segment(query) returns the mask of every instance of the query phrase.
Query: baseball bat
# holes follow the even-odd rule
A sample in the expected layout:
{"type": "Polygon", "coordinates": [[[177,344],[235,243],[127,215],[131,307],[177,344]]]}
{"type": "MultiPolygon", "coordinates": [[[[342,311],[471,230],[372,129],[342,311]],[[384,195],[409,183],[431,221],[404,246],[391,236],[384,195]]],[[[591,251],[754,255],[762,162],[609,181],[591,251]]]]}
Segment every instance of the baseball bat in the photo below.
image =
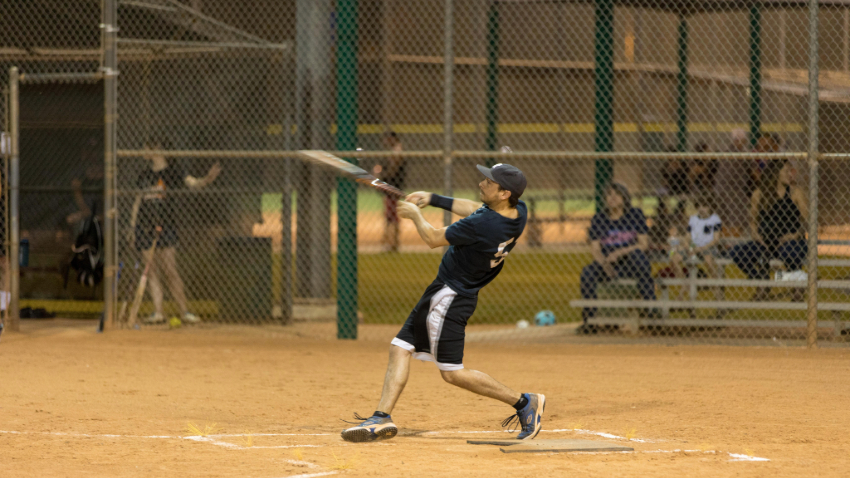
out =
{"type": "Polygon", "coordinates": [[[133,327],[136,325],[137,315],[143,299],[147,283],[147,279],[151,264],[154,258],[156,248],[161,232],[161,228],[157,228],[156,234],[152,243],[151,249],[151,253],[147,260],[137,287],[130,311],[128,322],[129,327],[133,327]]]}
{"type": "Polygon", "coordinates": [[[380,191],[391,197],[402,200],[406,197],[405,193],[399,189],[377,178],[361,168],[338,157],[321,150],[302,150],[297,152],[298,156],[303,160],[331,169],[342,175],[354,180],[355,182],[380,191]]]}

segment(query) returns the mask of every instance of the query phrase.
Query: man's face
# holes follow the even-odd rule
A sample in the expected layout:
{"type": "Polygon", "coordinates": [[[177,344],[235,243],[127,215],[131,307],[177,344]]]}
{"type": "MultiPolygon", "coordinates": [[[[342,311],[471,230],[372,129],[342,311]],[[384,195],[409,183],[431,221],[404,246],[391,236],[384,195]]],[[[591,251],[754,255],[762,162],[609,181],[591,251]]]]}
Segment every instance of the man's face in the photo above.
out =
{"type": "Polygon", "coordinates": [[[480,196],[481,201],[489,206],[499,202],[504,199],[502,196],[507,192],[500,189],[499,185],[495,182],[485,177],[479,184],[480,196]]]}

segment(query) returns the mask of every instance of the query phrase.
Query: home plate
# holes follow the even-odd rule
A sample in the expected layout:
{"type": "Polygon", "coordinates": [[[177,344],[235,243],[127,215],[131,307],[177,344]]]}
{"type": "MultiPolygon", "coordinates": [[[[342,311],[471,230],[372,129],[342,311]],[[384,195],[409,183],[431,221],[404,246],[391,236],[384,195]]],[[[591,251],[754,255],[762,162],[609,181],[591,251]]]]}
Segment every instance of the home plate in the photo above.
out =
{"type": "Polygon", "coordinates": [[[614,443],[590,440],[572,439],[553,439],[549,440],[530,440],[526,441],[514,440],[468,440],[467,443],[478,445],[499,445],[502,452],[507,453],[585,452],[608,452],[633,451],[633,448],[624,446],[614,443]]]}

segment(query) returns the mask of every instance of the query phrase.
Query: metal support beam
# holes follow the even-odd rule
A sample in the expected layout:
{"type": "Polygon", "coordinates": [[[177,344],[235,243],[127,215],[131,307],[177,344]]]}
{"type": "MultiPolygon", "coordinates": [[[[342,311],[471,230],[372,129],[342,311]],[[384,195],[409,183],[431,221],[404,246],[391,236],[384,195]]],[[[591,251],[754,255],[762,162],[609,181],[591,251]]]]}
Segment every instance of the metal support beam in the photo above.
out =
{"type": "Polygon", "coordinates": [[[17,67],[12,67],[9,74],[10,88],[10,150],[11,148],[9,179],[9,207],[10,219],[9,223],[10,249],[10,268],[8,272],[10,276],[10,299],[8,307],[6,328],[11,331],[18,331],[20,326],[19,304],[20,286],[20,232],[19,209],[19,173],[20,169],[19,146],[20,142],[19,79],[19,71],[17,67]]]}
{"type": "MultiPolygon", "coordinates": [[[[335,115],[334,102],[334,40],[338,32],[333,30],[334,14],[332,0],[296,0],[296,48],[295,101],[296,149],[315,149],[326,150],[334,147],[334,139],[330,131],[335,115]]],[[[332,295],[331,288],[332,267],[330,218],[332,193],[335,188],[334,176],[318,166],[294,163],[293,167],[294,179],[292,183],[296,191],[298,226],[295,231],[296,297],[330,299],[332,295]]]]}
{"type": "MultiPolygon", "coordinates": [[[[609,152],[614,150],[614,125],[613,112],[614,90],[614,39],[613,35],[614,25],[614,0],[596,0],[595,5],[595,63],[594,67],[595,87],[595,111],[594,115],[595,133],[595,152],[609,152]]],[[[604,192],[611,181],[613,176],[613,161],[609,159],[597,159],[595,165],[595,192],[594,196],[597,211],[604,209],[604,192]]]]}
{"type": "MultiPolygon", "coordinates": [[[[451,197],[453,193],[453,160],[452,155],[454,134],[453,127],[453,69],[454,61],[453,38],[453,26],[454,0],[445,0],[444,39],[444,122],[443,126],[444,176],[444,195],[451,197]]],[[[445,211],[443,219],[444,226],[449,226],[452,221],[452,211],[445,211]]]]}
{"type": "Polygon", "coordinates": [[[818,186],[819,164],[818,154],[819,148],[819,109],[818,80],[819,73],[818,0],[810,0],[809,7],[809,102],[808,149],[809,179],[809,198],[808,259],[807,342],[807,348],[817,348],[818,306],[817,296],[818,264],[818,186]]]}
{"type": "Polygon", "coordinates": [[[104,328],[107,330],[115,327],[117,281],[116,230],[117,210],[115,202],[117,135],[116,137],[117,101],[117,50],[116,43],[118,27],[117,22],[117,0],[104,0],[102,16],[102,35],[103,61],[101,69],[103,75],[104,91],[104,246],[104,328]]]}
{"type": "Polygon", "coordinates": [[[687,18],[684,14],[680,14],[679,18],[677,48],[677,147],[677,152],[685,152],[688,148],[688,119],[689,115],[688,92],[689,83],[688,68],[689,27],[687,18]]]}
{"type": "MultiPolygon", "coordinates": [[[[499,0],[491,0],[488,13],[487,40],[487,92],[486,121],[487,126],[485,150],[497,151],[499,109],[498,100],[499,78],[499,55],[500,33],[499,0]]],[[[492,157],[487,160],[487,166],[492,166],[496,159],[492,157]]]]}
{"type": "MultiPolygon", "coordinates": [[[[358,286],[357,277],[357,196],[356,183],[340,177],[337,181],[338,199],[338,244],[337,267],[337,335],[338,339],[357,339],[358,286]]],[[[355,149],[357,141],[357,127],[358,105],[357,91],[358,83],[357,52],[357,18],[358,0],[337,0],[338,23],[337,48],[337,148],[343,150],[355,149]]],[[[356,163],[355,158],[348,158],[349,162],[356,163]]]]}
{"type": "Polygon", "coordinates": [[[750,106],[749,111],[750,139],[751,145],[754,149],[761,133],[761,91],[762,83],[761,38],[761,1],[755,1],[750,5],[749,14],[749,31],[750,35],[749,54],[749,70],[750,80],[749,84],[750,106]]]}

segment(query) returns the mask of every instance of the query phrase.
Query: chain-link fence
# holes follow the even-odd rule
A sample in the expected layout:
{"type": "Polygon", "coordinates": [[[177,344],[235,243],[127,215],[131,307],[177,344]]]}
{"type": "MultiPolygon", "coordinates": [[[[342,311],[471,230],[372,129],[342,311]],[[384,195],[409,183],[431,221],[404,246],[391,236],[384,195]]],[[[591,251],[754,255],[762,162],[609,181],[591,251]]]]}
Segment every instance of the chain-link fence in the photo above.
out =
{"type": "MultiPolygon", "coordinates": [[[[162,324],[174,316],[187,323],[279,323],[298,333],[326,337],[386,337],[399,327],[437,272],[442,250],[425,247],[412,222],[399,218],[396,205],[371,189],[337,181],[332,173],[296,160],[298,149],[332,150],[407,192],[423,190],[476,200],[480,164],[511,163],[526,172],[527,227],[498,279],[484,289],[468,330],[470,340],[596,340],[582,336],[697,341],[812,342],[818,330],[823,343],[842,343],[849,300],[846,190],[846,83],[850,66],[850,4],[820,0],[817,31],[811,28],[810,1],[701,1],[297,0],[240,4],[216,0],[117,1],[117,120],[115,142],[59,124],[78,109],[56,95],[103,101],[103,83],[46,83],[20,90],[21,119],[38,114],[63,131],[28,140],[21,128],[20,228],[56,236],[65,206],[70,209],[85,162],[62,158],[84,148],[116,151],[115,183],[115,256],[107,259],[106,275],[118,277],[112,308],[116,323],[162,324]],[[25,182],[29,140],[57,165],[40,169],[45,178],[25,182]],[[26,187],[61,189],[54,198],[27,205],[26,187]],[[145,299],[134,315],[133,299],[143,274],[148,283],[145,299]],[[819,32],[818,62],[811,63],[813,32],[819,32]]],[[[15,65],[26,75],[95,72],[107,63],[99,2],[42,1],[3,7],[3,76],[15,65]]],[[[437,227],[458,219],[428,207],[423,216],[437,227]]],[[[93,115],[83,130],[104,120],[93,115]]],[[[100,194],[95,184],[80,191],[100,194]]]]}

